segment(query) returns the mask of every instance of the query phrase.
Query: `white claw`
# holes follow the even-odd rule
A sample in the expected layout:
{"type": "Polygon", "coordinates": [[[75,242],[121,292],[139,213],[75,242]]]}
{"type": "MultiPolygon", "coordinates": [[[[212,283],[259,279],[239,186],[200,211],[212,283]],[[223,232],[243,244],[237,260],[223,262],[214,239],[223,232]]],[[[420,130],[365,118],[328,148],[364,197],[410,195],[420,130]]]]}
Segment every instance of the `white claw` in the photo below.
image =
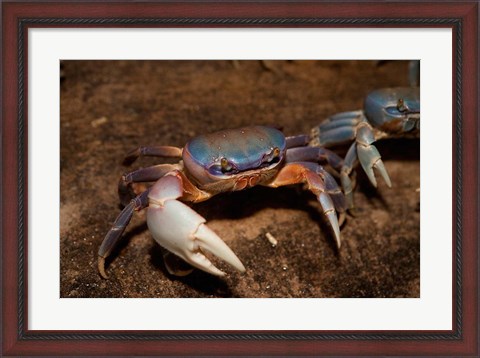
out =
{"type": "Polygon", "coordinates": [[[196,252],[194,253],[189,253],[187,262],[188,262],[193,266],[204,271],[217,276],[224,276],[225,274],[224,272],[220,270],[215,266],[213,264],[207,257],[200,252],[196,252]]]}
{"type": "Polygon", "coordinates": [[[197,238],[198,243],[201,248],[206,250],[223,260],[241,272],[245,272],[245,268],[243,264],[233,252],[225,243],[222,239],[215,234],[209,227],[202,223],[195,234],[195,238],[197,238]]]}
{"type": "Polygon", "coordinates": [[[163,247],[181,258],[193,266],[209,273],[222,277],[225,273],[215,267],[209,259],[202,253],[201,249],[205,249],[234,267],[240,271],[245,271],[244,267],[238,258],[224,242],[211,230],[204,223],[207,221],[201,216],[189,207],[181,202],[173,199],[167,199],[162,205],[151,201],[147,213],[147,222],[149,229],[157,243],[163,247]]]}

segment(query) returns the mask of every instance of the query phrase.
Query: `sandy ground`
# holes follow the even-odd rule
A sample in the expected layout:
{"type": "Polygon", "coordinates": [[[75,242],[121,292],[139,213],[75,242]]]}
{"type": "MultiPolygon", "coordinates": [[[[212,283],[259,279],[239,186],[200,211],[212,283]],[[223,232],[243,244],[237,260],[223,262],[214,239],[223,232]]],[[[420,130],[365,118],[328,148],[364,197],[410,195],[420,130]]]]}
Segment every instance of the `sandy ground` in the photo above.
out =
{"type": "Polygon", "coordinates": [[[389,62],[379,66],[375,61],[268,61],[263,64],[257,61],[64,61],[61,85],[61,293],[61,297],[420,297],[420,233],[419,172],[420,145],[418,140],[386,140],[377,144],[393,183],[391,190],[380,180],[378,189],[373,188],[359,169],[355,199],[358,209],[356,217],[349,217],[342,229],[343,242],[341,250],[336,249],[333,237],[314,196],[299,185],[277,189],[258,187],[241,192],[225,193],[194,207],[241,259],[247,270],[242,274],[218,260],[214,263],[228,274],[221,279],[197,270],[187,277],[174,277],[166,272],[160,247],[153,240],[145,224],[145,211],[135,215],[119,246],[107,263],[108,280],[102,279],[97,272],[97,249],[120,210],[116,191],[119,175],[132,169],[167,161],[144,157],[130,168],[122,166],[123,155],[141,145],[156,144],[182,146],[195,135],[222,129],[257,124],[281,126],[286,135],[305,133],[329,115],[342,111],[360,109],[365,95],[373,89],[407,84],[407,61],[389,62]],[[274,248],[266,237],[268,231],[279,241],[274,248]]]}

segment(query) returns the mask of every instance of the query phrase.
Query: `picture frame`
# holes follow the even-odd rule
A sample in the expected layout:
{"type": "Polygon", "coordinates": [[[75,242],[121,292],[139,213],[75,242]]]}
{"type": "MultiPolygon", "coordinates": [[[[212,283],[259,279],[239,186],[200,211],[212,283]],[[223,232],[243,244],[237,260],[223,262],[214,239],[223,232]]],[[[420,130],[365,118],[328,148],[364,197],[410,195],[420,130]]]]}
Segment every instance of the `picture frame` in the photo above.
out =
{"type": "Polygon", "coordinates": [[[127,2],[97,4],[85,2],[41,3],[33,2],[2,2],[3,27],[2,108],[2,261],[2,354],[6,356],[37,355],[137,355],[226,355],[465,355],[476,356],[478,352],[478,106],[478,3],[473,1],[428,3],[418,2],[404,3],[306,3],[272,2],[257,3],[149,2],[142,4],[127,2]],[[28,329],[28,219],[29,194],[28,189],[28,29],[36,27],[108,28],[123,27],[191,27],[195,28],[258,27],[354,27],[448,28],[452,30],[454,44],[452,56],[453,68],[453,172],[452,293],[452,329],[421,331],[247,331],[243,330],[221,331],[34,331],[28,329]]]}

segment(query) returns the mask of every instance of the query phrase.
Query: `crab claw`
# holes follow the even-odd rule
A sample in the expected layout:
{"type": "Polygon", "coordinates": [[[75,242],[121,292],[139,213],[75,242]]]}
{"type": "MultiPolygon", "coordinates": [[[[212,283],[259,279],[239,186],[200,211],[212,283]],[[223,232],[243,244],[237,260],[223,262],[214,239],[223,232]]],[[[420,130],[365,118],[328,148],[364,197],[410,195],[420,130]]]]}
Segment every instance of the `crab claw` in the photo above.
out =
{"type": "Polygon", "coordinates": [[[373,168],[377,169],[380,174],[386,183],[388,187],[391,187],[391,181],[385,167],[380,155],[376,147],[371,144],[375,141],[375,138],[371,128],[368,124],[363,123],[357,127],[357,148],[358,158],[361,165],[373,186],[377,188],[377,182],[374,173],[373,168]]]}
{"type": "Polygon", "coordinates": [[[366,146],[358,145],[357,150],[359,161],[361,165],[368,177],[373,186],[377,188],[377,183],[373,169],[376,168],[384,180],[388,187],[391,187],[391,182],[390,178],[379,153],[376,147],[372,145],[366,146]]]}
{"type": "Polygon", "coordinates": [[[182,179],[172,175],[161,178],[153,187],[149,196],[150,202],[147,214],[147,224],[152,235],[158,244],[178,256],[191,265],[214,275],[223,276],[225,273],[214,266],[212,262],[203,254],[205,250],[223,260],[241,272],[245,272],[245,267],[229,247],[205,224],[206,220],[188,206],[177,200],[182,179]]]}
{"type": "Polygon", "coordinates": [[[175,200],[166,200],[163,206],[150,204],[147,214],[147,223],[150,231],[155,239],[160,245],[181,258],[193,266],[220,277],[225,273],[215,267],[209,259],[203,254],[202,250],[205,250],[220,258],[241,272],[245,271],[243,264],[228,246],[209,228],[205,224],[206,220],[186,205],[179,201],[175,200]]]}

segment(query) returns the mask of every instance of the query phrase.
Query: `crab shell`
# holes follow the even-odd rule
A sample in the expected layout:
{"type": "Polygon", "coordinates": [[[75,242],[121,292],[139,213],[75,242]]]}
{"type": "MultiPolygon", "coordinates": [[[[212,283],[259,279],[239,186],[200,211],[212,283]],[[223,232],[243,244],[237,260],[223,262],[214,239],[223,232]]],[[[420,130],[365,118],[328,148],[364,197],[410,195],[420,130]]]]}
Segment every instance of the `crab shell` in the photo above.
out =
{"type": "Polygon", "coordinates": [[[371,124],[375,127],[383,130],[389,133],[402,133],[419,130],[420,122],[420,91],[418,87],[396,87],[377,90],[373,91],[366,97],[364,106],[365,114],[371,124]]]}
{"type": "Polygon", "coordinates": [[[284,161],[286,149],[286,140],[282,132],[275,128],[263,126],[255,126],[236,129],[224,130],[210,134],[198,136],[187,143],[182,154],[186,174],[201,190],[206,190],[212,194],[228,191],[236,191],[267,182],[277,174],[284,161]]]}

